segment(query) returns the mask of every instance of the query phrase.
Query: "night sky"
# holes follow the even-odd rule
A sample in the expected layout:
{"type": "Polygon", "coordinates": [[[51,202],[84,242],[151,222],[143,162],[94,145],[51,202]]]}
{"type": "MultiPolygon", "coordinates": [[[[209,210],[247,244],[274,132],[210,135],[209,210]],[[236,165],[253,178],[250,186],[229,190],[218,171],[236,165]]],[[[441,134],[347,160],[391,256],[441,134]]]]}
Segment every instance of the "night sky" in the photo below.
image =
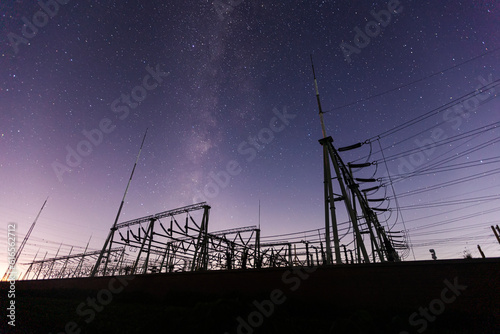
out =
{"type": "MultiPolygon", "coordinates": [[[[356,172],[356,177],[376,177],[384,186],[372,198],[387,198],[379,207],[392,209],[378,218],[391,231],[408,230],[413,251],[406,254],[406,260],[431,259],[429,249],[435,249],[438,258],[462,258],[466,251],[479,258],[478,243],[488,257],[500,255],[500,247],[490,227],[500,223],[500,143],[499,114],[500,5],[498,1],[309,1],[268,1],[252,0],[182,1],[79,1],[73,0],[47,1],[44,13],[36,1],[2,1],[0,8],[0,142],[0,271],[5,271],[8,222],[17,222],[19,245],[48,195],[48,201],[25,249],[21,262],[30,262],[35,255],[53,257],[62,242],[59,255],[81,252],[91,236],[90,250],[100,249],[114,220],[144,134],[149,131],[119,221],[123,221],[203,201],[212,206],[209,231],[259,224],[259,214],[263,237],[324,228],[321,131],[309,56],[313,54],[327,130],[337,148],[363,142],[362,148],[340,153],[345,162],[377,162],[370,167],[356,172]]],[[[339,223],[348,219],[339,206],[339,223]]],[[[318,232],[293,234],[304,239],[318,232]]]]}

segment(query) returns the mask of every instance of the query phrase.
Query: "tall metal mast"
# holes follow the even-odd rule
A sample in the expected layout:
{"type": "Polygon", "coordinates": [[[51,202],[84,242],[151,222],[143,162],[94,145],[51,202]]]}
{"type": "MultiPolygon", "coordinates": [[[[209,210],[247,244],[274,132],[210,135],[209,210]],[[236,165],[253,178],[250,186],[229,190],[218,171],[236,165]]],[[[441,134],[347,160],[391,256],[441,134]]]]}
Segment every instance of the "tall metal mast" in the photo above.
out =
{"type": "Polygon", "coordinates": [[[352,224],[356,237],[357,244],[359,245],[365,262],[369,262],[368,254],[364,246],[360,232],[357,223],[357,217],[349,198],[343,178],[348,177],[348,184],[351,184],[350,180],[352,179],[348,171],[340,168],[344,165],[333,145],[333,138],[330,136],[326,136],[326,133],[320,100],[318,87],[311,54],[311,63],[313,72],[316,94],[323,137],[319,142],[323,147],[324,177],[325,224],[327,262],[330,265],[332,256],[330,248],[330,226],[329,221],[331,216],[334,243],[335,261],[338,264],[342,263],[338,230],[335,205],[335,201],[344,201],[345,206],[352,224]],[[330,165],[330,159],[333,165],[334,170],[341,192],[336,198],[333,190],[331,166],[330,165]]]}
{"type": "Polygon", "coordinates": [[[94,277],[98,271],[100,265],[105,253],[107,252],[106,260],[103,271],[103,276],[105,276],[110,253],[111,249],[111,245],[113,240],[114,232],[120,216],[129,187],[140,156],[147,133],[148,129],[146,129],[139,151],[126,188],[114,222],[112,228],[111,226],[110,232],[103,246],[102,250],[94,267],[91,274],[91,277],[94,277]],[[110,249],[107,251],[108,245],[110,249]]]}
{"type": "Polygon", "coordinates": [[[31,226],[17,251],[15,255],[14,264],[9,266],[4,275],[2,279],[2,281],[9,279],[11,273],[18,261],[20,256],[22,253],[23,249],[27,242],[30,236],[41,213],[45,206],[48,199],[48,197],[47,197],[42,206],[31,226]]]}
{"type": "MultiPolygon", "coordinates": [[[[380,239],[380,245],[374,243],[374,249],[379,255],[381,261],[385,261],[381,249],[385,249],[385,255],[388,261],[398,261],[399,258],[391,242],[380,225],[376,216],[370,208],[367,201],[362,195],[359,189],[359,185],[355,181],[350,170],[343,162],[338,152],[333,145],[333,138],[330,136],[326,136],[326,133],[316,77],[313,63],[311,55],[311,62],[314,79],[316,96],[321,124],[323,137],[319,142],[323,147],[324,175],[325,222],[327,263],[331,263],[330,236],[330,226],[329,221],[331,216],[334,243],[335,259],[336,263],[342,263],[335,210],[335,201],[343,201],[354,232],[354,236],[356,245],[360,252],[360,256],[366,264],[370,261],[362,236],[362,232],[359,227],[355,201],[358,201],[362,210],[366,223],[370,230],[372,242],[376,243],[371,226],[373,225],[380,239]],[[340,194],[334,194],[332,180],[337,180],[340,190],[340,194]],[[332,179],[332,174],[330,160],[334,169],[335,175],[332,179]],[[347,189],[351,189],[353,195],[350,199],[347,189]]],[[[348,147],[340,148],[339,151],[344,151],[362,146],[358,144],[348,147]]]]}
{"type": "Polygon", "coordinates": [[[324,124],[323,113],[320,100],[319,92],[312,56],[310,55],[312,69],[313,73],[316,97],[319,113],[323,138],[320,142],[323,146],[324,177],[324,199],[325,221],[325,229],[326,263],[331,265],[332,261],[331,243],[330,224],[330,216],[332,220],[332,224],[334,244],[334,248],[336,260],[337,263],[341,263],[339,239],[338,232],[335,209],[333,188],[331,180],[332,179],[327,141],[332,137],[327,138],[325,126],[324,124]]]}
{"type": "Polygon", "coordinates": [[[320,100],[319,91],[316,77],[315,72],[312,55],[310,55],[311,62],[314,80],[315,89],[317,102],[318,106],[320,119],[323,137],[324,138],[326,138],[326,132],[324,122],[323,113],[320,100]]]}

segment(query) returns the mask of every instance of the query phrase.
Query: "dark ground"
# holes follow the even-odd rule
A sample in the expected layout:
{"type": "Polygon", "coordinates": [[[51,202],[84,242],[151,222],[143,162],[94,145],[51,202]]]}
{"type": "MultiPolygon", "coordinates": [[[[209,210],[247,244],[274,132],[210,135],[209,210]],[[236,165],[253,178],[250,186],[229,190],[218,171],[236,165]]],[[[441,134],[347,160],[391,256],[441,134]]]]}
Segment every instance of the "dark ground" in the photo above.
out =
{"type": "MultiPolygon", "coordinates": [[[[272,270],[165,274],[135,276],[122,291],[108,295],[112,296],[108,303],[102,290],[108,290],[111,278],[33,281],[16,283],[16,327],[8,326],[5,312],[9,301],[5,283],[0,287],[2,318],[0,324],[0,333],[228,333],[350,333],[355,334],[368,333],[395,334],[412,333],[500,333],[500,259],[478,261],[436,261],[428,263],[398,265],[399,271],[392,265],[357,265],[349,267],[322,267],[308,275],[304,270],[293,274],[286,268],[272,270]],[[438,306],[445,286],[443,280],[453,281],[456,276],[461,285],[466,286],[452,302],[442,303],[444,309],[427,321],[424,316],[416,316],[412,327],[408,318],[421,307],[438,306]],[[97,301],[97,313],[86,303],[88,297],[96,298],[100,293],[102,304],[97,301]],[[278,289],[282,293],[274,296],[277,303],[267,302],[278,289]],[[260,311],[255,303],[265,306],[260,311]],[[243,318],[246,324],[240,325],[243,318]]],[[[452,300],[453,294],[448,290],[443,296],[452,300]]]]}

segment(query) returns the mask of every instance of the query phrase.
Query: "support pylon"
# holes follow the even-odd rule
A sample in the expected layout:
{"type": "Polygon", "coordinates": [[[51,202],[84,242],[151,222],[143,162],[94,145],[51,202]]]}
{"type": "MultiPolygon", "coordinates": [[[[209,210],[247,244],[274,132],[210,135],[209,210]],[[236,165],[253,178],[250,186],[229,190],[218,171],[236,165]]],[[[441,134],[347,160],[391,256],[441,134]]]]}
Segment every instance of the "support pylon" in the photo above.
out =
{"type": "MultiPolygon", "coordinates": [[[[341,257],[338,232],[335,211],[335,201],[344,201],[355,235],[356,242],[360,249],[362,257],[365,263],[369,263],[370,261],[369,257],[358,227],[357,218],[348,196],[345,183],[342,175],[347,171],[341,170],[341,166],[345,166],[338,155],[338,154],[333,146],[333,139],[329,136],[319,141],[323,148],[324,154],[326,150],[326,156],[324,156],[325,180],[325,206],[329,206],[332,221],[335,255],[337,264],[341,263],[341,257]],[[330,160],[333,165],[336,176],[341,192],[340,196],[334,197],[332,178],[330,174],[330,160]]],[[[325,223],[330,219],[325,215],[325,223]]],[[[327,253],[328,251],[328,242],[327,244],[327,253]]]]}
{"type": "Polygon", "coordinates": [[[326,264],[332,264],[330,225],[330,218],[333,237],[335,261],[338,264],[342,263],[340,250],[335,203],[337,201],[343,201],[345,205],[347,213],[353,228],[355,243],[360,252],[360,256],[365,263],[369,263],[370,261],[359,227],[355,201],[357,200],[362,211],[364,218],[369,229],[373,250],[377,252],[381,261],[399,261],[399,257],[393,246],[391,241],[387,236],[376,215],[369,206],[368,202],[359,189],[359,185],[355,182],[351,172],[343,162],[337,151],[333,145],[333,138],[326,135],[326,131],[320,99],[313,61],[311,55],[311,64],[313,73],[315,90],[319,113],[323,138],[318,141],[323,147],[324,187],[325,219],[325,226],[326,264]],[[341,193],[334,194],[333,179],[336,179],[341,193]],[[346,188],[351,189],[352,195],[350,198],[346,188]],[[336,176],[332,177],[331,165],[332,165],[336,176]],[[374,235],[372,228],[375,230],[379,240],[374,235]]]}

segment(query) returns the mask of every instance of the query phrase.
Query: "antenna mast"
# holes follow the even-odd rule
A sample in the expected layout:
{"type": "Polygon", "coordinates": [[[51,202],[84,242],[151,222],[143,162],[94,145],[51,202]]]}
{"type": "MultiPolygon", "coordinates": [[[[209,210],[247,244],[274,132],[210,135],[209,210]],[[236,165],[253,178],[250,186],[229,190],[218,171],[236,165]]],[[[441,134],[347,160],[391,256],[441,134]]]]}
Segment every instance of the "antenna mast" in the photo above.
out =
{"type": "MultiPolygon", "coordinates": [[[[111,226],[110,232],[105,242],[101,252],[91,274],[91,278],[95,276],[99,268],[109,243],[110,248],[113,240],[114,231],[116,230],[116,226],[120,216],[124,203],[125,198],[128,192],[129,187],[140,156],[147,133],[148,129],[146,129],[137,157],[128,182],[127,186],[114,222],[112,228],[111,226]]],[[[107,251],[106,261],[104,266],[103,275],[105,277],[108,262],[110,253],[111,253],[111,249],[107,251]]]]}
{"type": "Polygon", "coordinates": [[[324,113],[322,110],[320,99],[318,86],[316,77],[315,72],[313,61],[312,54],[310,56],[312,69],[313,73],[314,81],[316,96],[319,112],[320,119],[322,131],[323,138],[327,137],[326,136],[326,132],[325,128],[323,115],[324,113]]]}
{"type": "Polygon", "coordinates": [[[26,245],[31,233],[32,232],[39,217],[46,204],[48,197],[47,198],[44,202],[40,210],[30,228],[27,233],[15,255],[14,262],[14,264],[10,265],[9,266],[4,275],[2,279],[2,281],[8,280],[12,272],[12,271],[17,263],[25,245],[26,245]]]}
{"type": "Polygon", "coordinates": [[[259,213],[258,218],[258,227],[260,231],[260,222],[261,214],[260,199],[259,202],[259,206],[258,215],[259,213]]]}

